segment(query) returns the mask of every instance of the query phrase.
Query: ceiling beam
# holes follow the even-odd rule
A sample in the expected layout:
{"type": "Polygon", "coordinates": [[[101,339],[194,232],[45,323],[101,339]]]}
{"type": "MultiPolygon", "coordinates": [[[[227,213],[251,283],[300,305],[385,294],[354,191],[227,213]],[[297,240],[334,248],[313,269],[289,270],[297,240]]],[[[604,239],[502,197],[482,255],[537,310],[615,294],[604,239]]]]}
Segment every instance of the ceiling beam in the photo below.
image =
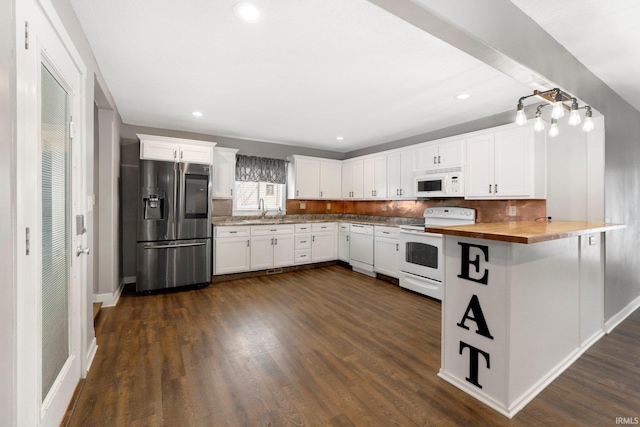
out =
{"type": "Polygon", "coordinates": [[[527,65],[522,58],[514,57],[513,52],[524,52],[539,48],[541,38],[545,39],[543,45],[552,44],[560,45],[510,1],[487,0],[480,2],[473,0],[367,0],[377,6],[487,64],[534,90],[547,90],[557,86],[527,65]],[[536,35],[526,36],[521,34],[528,30],[536,35]],[[511,33],[513,37],[504,37],[511,33]]]}

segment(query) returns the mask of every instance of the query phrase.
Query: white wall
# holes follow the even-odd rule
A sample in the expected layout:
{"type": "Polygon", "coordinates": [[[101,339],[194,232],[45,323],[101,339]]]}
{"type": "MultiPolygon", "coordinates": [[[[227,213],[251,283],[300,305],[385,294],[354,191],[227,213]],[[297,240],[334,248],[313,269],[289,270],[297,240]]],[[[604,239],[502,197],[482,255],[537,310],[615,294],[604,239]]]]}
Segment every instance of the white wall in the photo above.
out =
{"type": "Polygon", "coordinates": [[[574,128],[563,123],[560,129],[560,134],[554,138],[547,138],[547,215],[557,220],[604,222],[605,218],[604,205],[604,168],[605,164],[604,151],[605,144],[604,133],[604,117],[595,117],[596,128],[592,132],[586,133],[578,126],[574,128]]]}

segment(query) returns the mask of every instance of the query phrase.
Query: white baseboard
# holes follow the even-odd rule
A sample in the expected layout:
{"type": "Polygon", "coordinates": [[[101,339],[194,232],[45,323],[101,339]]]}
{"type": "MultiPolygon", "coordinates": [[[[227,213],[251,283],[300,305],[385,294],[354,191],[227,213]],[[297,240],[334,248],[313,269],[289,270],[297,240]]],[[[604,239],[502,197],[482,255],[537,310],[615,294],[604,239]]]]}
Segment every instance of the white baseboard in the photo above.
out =
{"type": "Polygon", "coordinates": [[[626,307],[625,307],[605,322],[605,330],[607,334],[610,333],[623,321],[633,312],[640,307],[640,296],[630,302],[626,307]]]}
{"type": "Polygon", "coordinates": [[[128,284],[136,283],[136,276],[127,276],[126,278],[125,276],[123,280],[125,285],[128,284]]]}
{"type": "Polygon", "coordinates": [[[86,374],[89,370],[91,366],[97,352],[97,348],[98,348],[96,339],[94,336],[89,346],[85,359],[85,363],[82,377],[85,378],[86,374]]]}
{"type": "Polygon", "coordinates": [[[112,307],[116,306],[124,287],[124,281],[121,281],[118,287],[114,293],[94,294],[94,302],[102,302],[104,307],[112,307]]]}
{"type": "Polygon", "coordinates": [[[513,401],[508,407],[487,395],[480,393],[474,388],[468,386],[468,384],[440,369],[438,376],[505,416],[509,418],[513,417],[578,359],[581,355],[600,339],[604,334],[602,329],[586,340],[583,345],[575,350],[553,368],[543,377],[518,398],[513,401]]]}

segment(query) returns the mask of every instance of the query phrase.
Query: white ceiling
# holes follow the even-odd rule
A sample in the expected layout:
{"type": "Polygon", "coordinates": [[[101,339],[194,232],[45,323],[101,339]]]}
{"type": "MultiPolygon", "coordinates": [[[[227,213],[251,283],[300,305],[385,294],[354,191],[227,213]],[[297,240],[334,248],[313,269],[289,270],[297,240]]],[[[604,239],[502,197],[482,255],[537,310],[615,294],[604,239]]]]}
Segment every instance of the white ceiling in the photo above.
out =
{"type": "MultiPolygon", "coordinates": [[[[375,145],[512,110],[518,98],[531,92],[530,88],[364,0],[253,0],[265,12],[263,21],[251,24],[240,21],[233,15],[234,0],[149,1],[111,0],[71,0],[93,49],[103,75],[124,122],[130,124],[281,143],[344,152],[375,145]],[[466,101],[455,100],[454,96],[465,91],[473,95],[466,101]],[[198,119],[190,114],[196,109],[205,115],[198,119]]],[[[593,34],[584,30],[588,25],[566,29],[561,23],[574,19],[576,11],[563,7],[565,3],[595,6],[606,15],[611,3],[639,10],[632,0],[610,0],[601,4],[591,0],[536,1],[514,0],[515,4],[539,22],[566,47],[595,72],[616,90],[615,82],[624,83],[628,70],[614,69],[625,60],[607,64],[599,50],[614,48],[606,44],[607,37],[617,36],[611,25],[596,25],[593,34]],[[551,20],[539,3],[556,12],[551,20]],[[595,40],[596,52],[586,49],[595,40]]],[[[622,41],[629,50],[620,52],[621,56],[640,49],[633,37],[622,41]]],[[[595,20],[580,6],[582,17],[595,20]]],[[[635,60],[640,65],[640,53],[635,60]]]]}

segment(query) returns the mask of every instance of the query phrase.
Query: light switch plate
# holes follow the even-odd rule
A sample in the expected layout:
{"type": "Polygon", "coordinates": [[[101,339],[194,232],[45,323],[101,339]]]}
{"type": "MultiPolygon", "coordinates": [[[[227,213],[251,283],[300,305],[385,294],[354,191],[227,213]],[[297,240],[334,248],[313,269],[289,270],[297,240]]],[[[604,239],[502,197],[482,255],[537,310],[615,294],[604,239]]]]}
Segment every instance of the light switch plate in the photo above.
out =
{"type": "Polygon", "coordinates": [[[515,206],[509,206],[509,216],[516,216],[517,214],[517,207],[515,206]]]}
{"type": "Polygon", "coordinates": [[[300,202],[300,209],[306,209],[306,203],[304,202],[300,202]]]}

